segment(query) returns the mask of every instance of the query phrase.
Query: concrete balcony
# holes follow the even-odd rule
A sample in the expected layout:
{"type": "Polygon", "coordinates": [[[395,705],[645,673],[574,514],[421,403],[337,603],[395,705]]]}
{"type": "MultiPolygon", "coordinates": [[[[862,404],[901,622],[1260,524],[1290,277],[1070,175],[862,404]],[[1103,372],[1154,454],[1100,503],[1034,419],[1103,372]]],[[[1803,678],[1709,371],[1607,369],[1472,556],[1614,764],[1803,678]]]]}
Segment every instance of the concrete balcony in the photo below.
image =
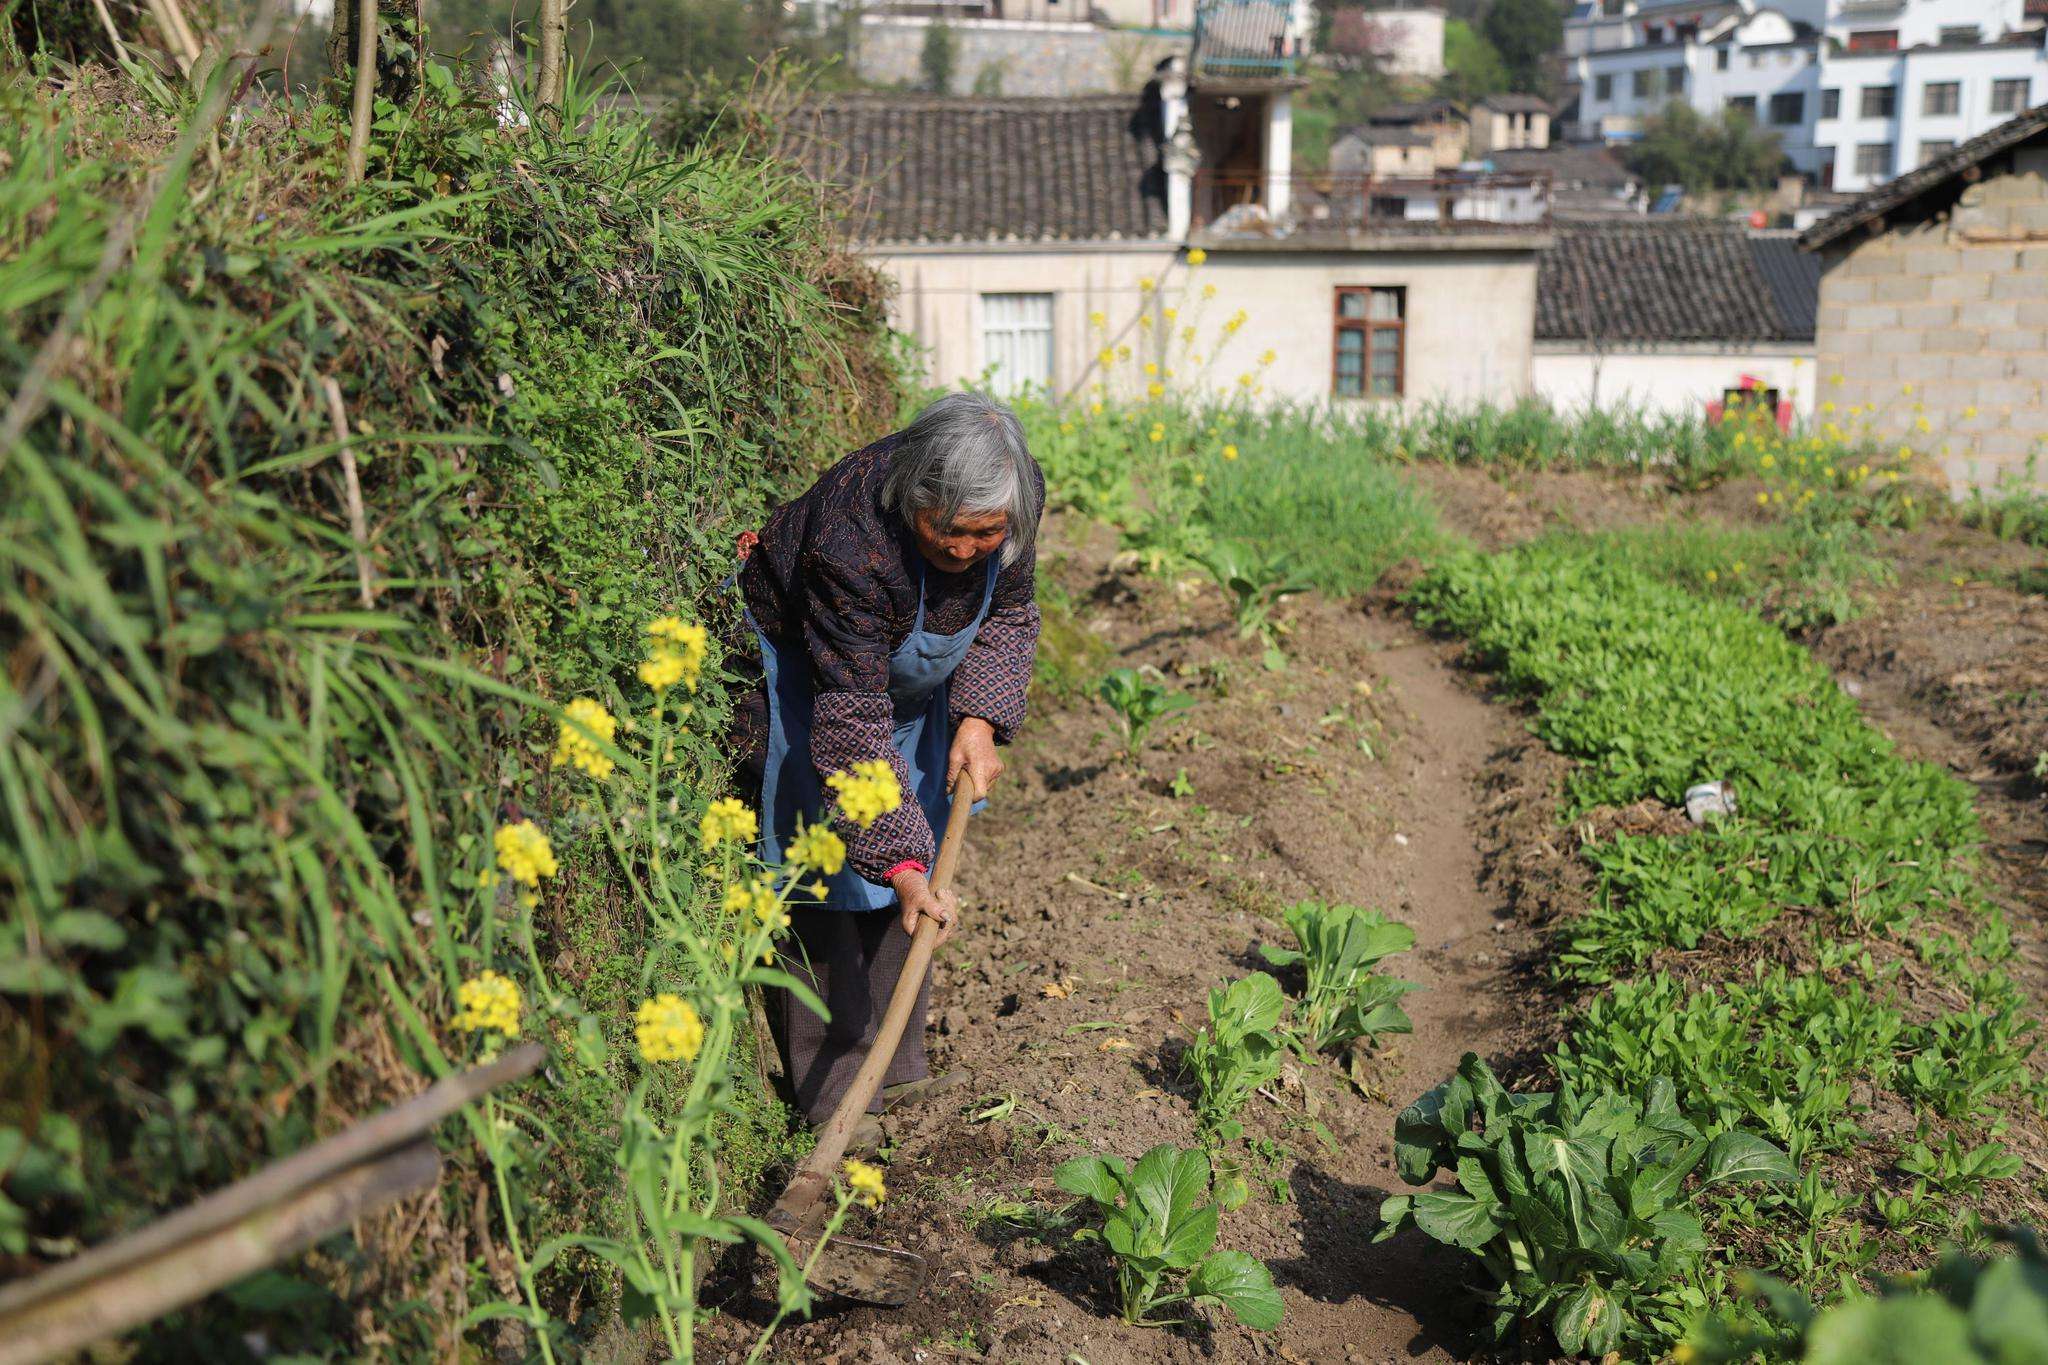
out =
{"type": "Polygon", "coordinates": [[[1192,239],[1227,246],[1231,241],[1297,242],[1305,248],[1334,239],[1398,237],[1446,240],[1540,233],[1550,226],[1551,187],[1548,175],[1446,173],[1432,177],[1401,178],[1309,172],[1281,176],[1200,169],[1194,176],[1192,191],[1192,239]],[[1286,207],[1277,215],[1268,211],[1269,195],[1282,189],[1286,207]]]}

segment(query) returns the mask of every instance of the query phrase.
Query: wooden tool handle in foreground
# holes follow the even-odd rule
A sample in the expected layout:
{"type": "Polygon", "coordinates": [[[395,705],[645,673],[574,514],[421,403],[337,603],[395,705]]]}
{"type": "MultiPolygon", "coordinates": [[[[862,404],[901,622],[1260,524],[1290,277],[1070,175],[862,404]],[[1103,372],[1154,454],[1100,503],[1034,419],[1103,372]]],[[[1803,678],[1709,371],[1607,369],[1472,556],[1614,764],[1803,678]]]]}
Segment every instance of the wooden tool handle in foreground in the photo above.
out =
{"type": "MultiPolygon", "coordinates": [[[[897,983],[864,1063],[827,1124],[819,1132],[816,1147],[801,1165],[791,1188],[806,1182],[805,1176],[828,1180],[843,1155],[852,1132],[873,1099],[898,1047],[933,953],[941,925],[927,916],[918,925],[897,983]]],[[[950,888],[961,857],[969,814],[975,798],[965,792],[971,781],[963,774],[957,785],[930,884],[935,893],[950,888]]]]}

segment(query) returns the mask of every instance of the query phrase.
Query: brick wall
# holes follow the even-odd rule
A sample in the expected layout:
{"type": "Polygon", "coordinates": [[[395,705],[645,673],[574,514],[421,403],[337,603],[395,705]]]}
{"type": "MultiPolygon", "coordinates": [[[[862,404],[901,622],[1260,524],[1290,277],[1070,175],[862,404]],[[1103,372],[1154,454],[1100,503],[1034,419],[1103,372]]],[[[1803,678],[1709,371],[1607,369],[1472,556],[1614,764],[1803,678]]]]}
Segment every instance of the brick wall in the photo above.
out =
{"type": "MultiPolygon", "coordinates": [[[[969,94],[981,80],[983,93],[1017,96],[1058,96],[1141,91],[1158,61],[1188,48],[1188,39],[1085,25],[957,19],[946,24],[954,38],[953,89],[946,93],[969,94]]],[[[923,79],[921,60],[931,21],[920,16],[866,16],[856,63],[860,77],[875,84],[919,87],[923,79]]]]}
{"type": "Polygon", "coordinates": [[[1817,362],[1823,421],[1865,425],[1886,443],[1910,445],[1958,487],[1994,485],[2001,476],[2019,478],[2034,455],[2036,485],[2048,488],[2048,150],[2020,150],[2009,169],[1967,187],[1952,212],[1920,224],[1895,226],[1875,236],[1859,235],[1827,251],[1819,299],[1817,362]]]}

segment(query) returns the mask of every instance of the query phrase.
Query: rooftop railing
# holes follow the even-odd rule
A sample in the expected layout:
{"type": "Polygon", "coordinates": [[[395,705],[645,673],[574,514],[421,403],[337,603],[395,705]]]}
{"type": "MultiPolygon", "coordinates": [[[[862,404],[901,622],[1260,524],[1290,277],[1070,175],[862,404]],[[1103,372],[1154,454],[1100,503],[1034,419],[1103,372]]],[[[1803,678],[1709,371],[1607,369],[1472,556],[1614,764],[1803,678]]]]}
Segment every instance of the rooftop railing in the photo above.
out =
{"type": "Polygon", "coordinates": [[[1293,0],[1204,0],[1198,5],[1191,54],[1191,70],[1198,80],[1202,76],[1257,79],[1293,77],[1305,63],[1307,55],[1305,39],[1293,27],[1293,0]]]}
{"type": "Polygon", "coordinates": [[[1286,187],[1287,210],[1275,217],[1268,202],[1272,180],[1264,173],[1198,170],[1193,180],[1192,226],[1223,235],[1270,236],[1307,231],[1479,231],[1509,227],[1542,227],[1551,220],[1551,181],[1549,175],[1448,173],[1427,177],[1394,177],[1299,171],[1277,178],[1286,187]]]}

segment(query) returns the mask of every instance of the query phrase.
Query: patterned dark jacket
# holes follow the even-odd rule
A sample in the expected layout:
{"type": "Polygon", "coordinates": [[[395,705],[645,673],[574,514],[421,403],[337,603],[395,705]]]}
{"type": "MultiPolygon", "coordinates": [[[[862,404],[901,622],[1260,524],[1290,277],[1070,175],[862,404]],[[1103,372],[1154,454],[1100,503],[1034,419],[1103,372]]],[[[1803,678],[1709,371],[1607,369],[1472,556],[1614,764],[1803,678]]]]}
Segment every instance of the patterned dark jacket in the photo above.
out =
{"type": "MultiPolygon", "coordinates": [[[[838,461],[807,492],[770,515],[738,578],[749,612],[784,661],[808,659],[816,693],[811,755],[821,777],[866,759],[885,758],[908,787],[905,765],[893,746],[892,707],[887,691],[889,658],[911,631],[918,607],[918,551],[903,517],[881,506],[880,491],[900,436],[891,435],[838,461]]],[[[1035,566],[1028,557],[1000,567],[987,617],[950,684],[951,718],[978,717],[992,725],[999,743],[1008,743],[1023,721],[1040,620],[1035,600],[1035,566]]],[[[864,831],[849,830],[849,861],[858,874],[875,883],[906,859],[931,864],[935,841],[928,820],[914,801],[864,831]]],[[[946,635],[968,627],[980,604],[986,568],[951,575],[926,567],[925,630],[946,635]]],[[[744,768],[758,777],[766,744],[765,686],[758,680],[736,709],[731,737],[744,768]]],[[[758,649],[742,643],[735,658],[754,656],[758,649]]],[[[1034,465],[1032,473],[1043,496],[1043,478],[1034,465]]]]}

